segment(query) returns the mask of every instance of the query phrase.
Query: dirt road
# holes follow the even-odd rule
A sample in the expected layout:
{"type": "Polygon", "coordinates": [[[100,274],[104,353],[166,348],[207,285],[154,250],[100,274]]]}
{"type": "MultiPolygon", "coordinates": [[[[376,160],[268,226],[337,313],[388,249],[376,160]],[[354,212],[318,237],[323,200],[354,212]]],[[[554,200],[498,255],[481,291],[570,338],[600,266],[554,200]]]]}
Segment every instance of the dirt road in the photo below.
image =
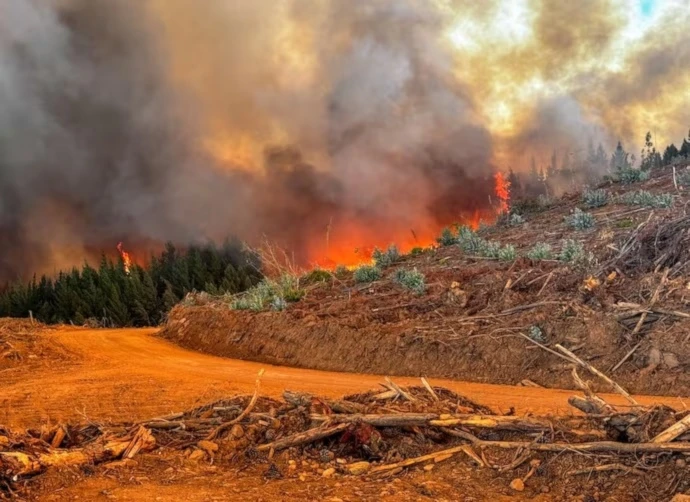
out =
{"type": "MultiPolygon", "coordinates": [[[[43,423],[70,420],[138,420],[178,411],[225,396],[252,392],[258,370],[266,368],[262,381],[262,394],[277,397],[286,389],[305,391],[326,396],[336,396],[375,388],[383,377],[372,375],[348,374],[279,367],[215,357],[183,349],[155,336],[155,330],[64,330],[45,333],[47,343],[71,356],[66,360],[28,362],[27,366],[0,373],[0,423],[13,427],[29,427],[43,423]]],[[[478,402],[504,412],[514,406],[518,412],[570,413],[566,400],[573,392],[567,391],[458,382],[433,379],[431,384],[446,386],[478,402]]],[[[641,404],[664,403],[679,409],[685,406],[680,398],[640,397],[641,404]]],[[[398,383],[418,385],[420,380],[408,378],[395,378],[398,383]]],[[[617,396],[609,397],[613,402],[623,403],[617,396]]]]}

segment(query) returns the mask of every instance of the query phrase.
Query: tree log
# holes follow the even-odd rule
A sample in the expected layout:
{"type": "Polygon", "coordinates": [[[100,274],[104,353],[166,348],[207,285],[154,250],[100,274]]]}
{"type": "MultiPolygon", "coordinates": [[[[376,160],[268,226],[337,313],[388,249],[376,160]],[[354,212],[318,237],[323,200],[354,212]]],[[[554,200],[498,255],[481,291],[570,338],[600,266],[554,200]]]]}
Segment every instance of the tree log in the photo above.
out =
{"type": "Polygon", "coordinates": [[[654,443],[664,443],[672,441],[682,435],[686,432],[690,430],[690,414],[689,414],[656,436],[652,441],[654,443]]]}
{"type": "Polygon", "coordinates": [[[271,443],[261,445],[256,448],[260,451],[268,451],[272,449],[278,451],[291,447],[311,443],[331,436],[343,431],[349,427],[350,423],[342,423],[332,427],[322,427],[309,430],[305,432],[286,437],[271,443]]]}

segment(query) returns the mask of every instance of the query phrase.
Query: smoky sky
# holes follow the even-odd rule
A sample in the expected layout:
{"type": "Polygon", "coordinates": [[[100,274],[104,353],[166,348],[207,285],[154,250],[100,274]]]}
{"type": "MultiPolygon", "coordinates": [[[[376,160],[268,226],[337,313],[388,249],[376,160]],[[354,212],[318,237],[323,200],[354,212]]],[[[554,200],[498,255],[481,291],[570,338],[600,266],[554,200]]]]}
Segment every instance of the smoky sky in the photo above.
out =
{"type": "MultiPolygon", "coordinates": [[[[237,2],[222,0],[3,0],[0,11],[0,281],[76,265],[121,242],[141,252],[168,240],[181,244],[235,236],[253,243],[264,237],[276,241],[304,260],[313,258],[313,246],[325,233],[360,227],[359,237],[393,241],[400,234],[437,228],[490,204],[494,171],[520,165],[518,157],[596,138],[610,141],[639,131],[607,105],[613,103],[629,117],[656,99],[639,82],[650,81],[650,88],[662,93],[664,82],[685,83],[688,73],[677,69],[687,60],[687,38],[681,17],[669,15],[666,32],[643,36],[637,52],[620,59],[632,71],[602,70],[590,60],[600,50],[615,51],[621,35],[620,6],[615,2],[588,2],[588,9],[540,1],[526,2],[530,32],[517,44],[522,25],[490,27],[505,17],[501,2],[432,1],[396,0],[301,0],[237,2]],[[525,99],[511,83],[539,88],[535,82],[546,82],[543,96],[525,99]],[[516,29],[512,40],[499,37],[516,29]],[[498,120],[508,108],[504,124],[498,120]]],[[[674,128],[688,116],[674,111],[674,128]]]]}

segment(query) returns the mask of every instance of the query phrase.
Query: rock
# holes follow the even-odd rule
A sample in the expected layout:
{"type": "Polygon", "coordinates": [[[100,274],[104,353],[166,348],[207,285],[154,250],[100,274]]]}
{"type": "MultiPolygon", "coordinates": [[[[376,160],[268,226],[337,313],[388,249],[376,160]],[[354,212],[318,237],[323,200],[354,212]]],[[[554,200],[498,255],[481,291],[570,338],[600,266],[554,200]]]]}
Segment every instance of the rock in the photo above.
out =
{"type": "Polygon", "coordinates": [[[672,369],[678,367],[680,364],[676,355],[672,353],[668,352],[664,352],[666,353],[663,353],[662,358],[664,364],[668,369],[672,369]]]}
{"type": "Polygon", "coordinates": [[[655,347],[652,347],[649,352],[648,355],[648,361],[647,361],[649,366],[655,366],[660,364],[661,360],[661,353],[659,349],[655,347]]]}
{"type": "Polygon", "coordinates": [[[0,436],[0,450],[1,450],[9,446],[10,442],[9,438],[5,436],[0,436]]]}
{"type": "Polygon", "coordinates": [[[428,472],[434,469],[434,464],[427,464],[429,465],[425,465],[423,469],[424,469],[424,471],[428,472]]]}
{"type": "Polygon", "coordinates": [[[322,474],[322,475],[324,478],[328,478],[332,477],[335,473],[335,468],[329,468],[325,470],[324,470],[322,474]]]}
{"type": "Polygon", "coordinates": [[[515,478],[510,484],[510,488],[516,491],[520,492],[524,491],[525,486],[523,481],[519,478],[515,478]]]}
{"type": "Polygon", "coordinates": [[[204,459],[206,454],[203,450],[197,449],[192,452],[189,457],[190,460],[196,461],[204,459]]]}
{"type": "Polygon", "coordinates": [[[341,458],[337,458],[336,461],[336,463],[343,465],[347,463],[347,461],[345,459],[341,458]]]}
{"type": "Polygon", "coordinates": [[[217,451],[218,451],[219,447],[217,443],[210,441],[202,440],[197,443],[197,446],[202,450],[207,453],[212,454],[217,451]]]}
{"type": "Polygon", "coordinates": [[[675,463],[676,467],[680,468],[684,468],[688,465],[687,464],[686,460],[680,458],[675,461],[675,463]]]}
{"type": "Polygon", "coordinates": [[[230,431],[230,437],[236,439],[242,438],[244,435],[244,430],[241,425],[237,424],[233,425],[230,431]]]}
{"type": "Polygon", "coordinates": [[[351,464],[347,467],[348,470],[351,475],[360,475],[364,474],[369,471],[370,467],[371,467],[370,462],[362,461],[351,464]]]}

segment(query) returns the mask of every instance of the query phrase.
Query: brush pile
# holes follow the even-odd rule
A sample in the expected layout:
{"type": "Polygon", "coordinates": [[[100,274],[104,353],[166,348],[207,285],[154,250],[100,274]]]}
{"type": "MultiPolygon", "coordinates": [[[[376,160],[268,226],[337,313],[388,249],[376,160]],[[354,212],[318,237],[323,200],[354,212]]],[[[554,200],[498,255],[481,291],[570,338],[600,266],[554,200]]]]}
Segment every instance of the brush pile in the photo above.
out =
{"type": "Polygon", "coordinates": [[[521,491],[532,476],[541,475],[550,458],[580,453],[580,468],[561,473],[571,476],[609,470],[640,476],[656,465],[690,454],[690,413],[677,413],[666,407],[643,408],[624,392],[631,404],[623,408],[610,405],[595,394],[573,368],[573,377],[585,395],[572,397],[569,403],[583,413],[564,417],[502,415],[444,388],[432,387],[424,378],[420,387],[401,388],[388,378],[380,390],[334,400],[301,393],[285,392],[282,401],[260,397],[260,376],[253,396],[222,400],[182,413],[133,424],[90,424],[51,427],[19,434],[0,428],[0,493],[13,495],[22,481],[49,470],[104,464],[111,468],[128,464],[135,455],[158,449],[197,461],[212,461],[217,465],[266,464],[265,478],[304,477],[297,470],[307,465],[322,477],[346,476],[391,477],[417,465],[431,471],[434,465],[460,455],[480,469],[487,469],[509,476],[511,489],[521,491]],[[526,471],[514,477],[521,467],[526,471]]]}

